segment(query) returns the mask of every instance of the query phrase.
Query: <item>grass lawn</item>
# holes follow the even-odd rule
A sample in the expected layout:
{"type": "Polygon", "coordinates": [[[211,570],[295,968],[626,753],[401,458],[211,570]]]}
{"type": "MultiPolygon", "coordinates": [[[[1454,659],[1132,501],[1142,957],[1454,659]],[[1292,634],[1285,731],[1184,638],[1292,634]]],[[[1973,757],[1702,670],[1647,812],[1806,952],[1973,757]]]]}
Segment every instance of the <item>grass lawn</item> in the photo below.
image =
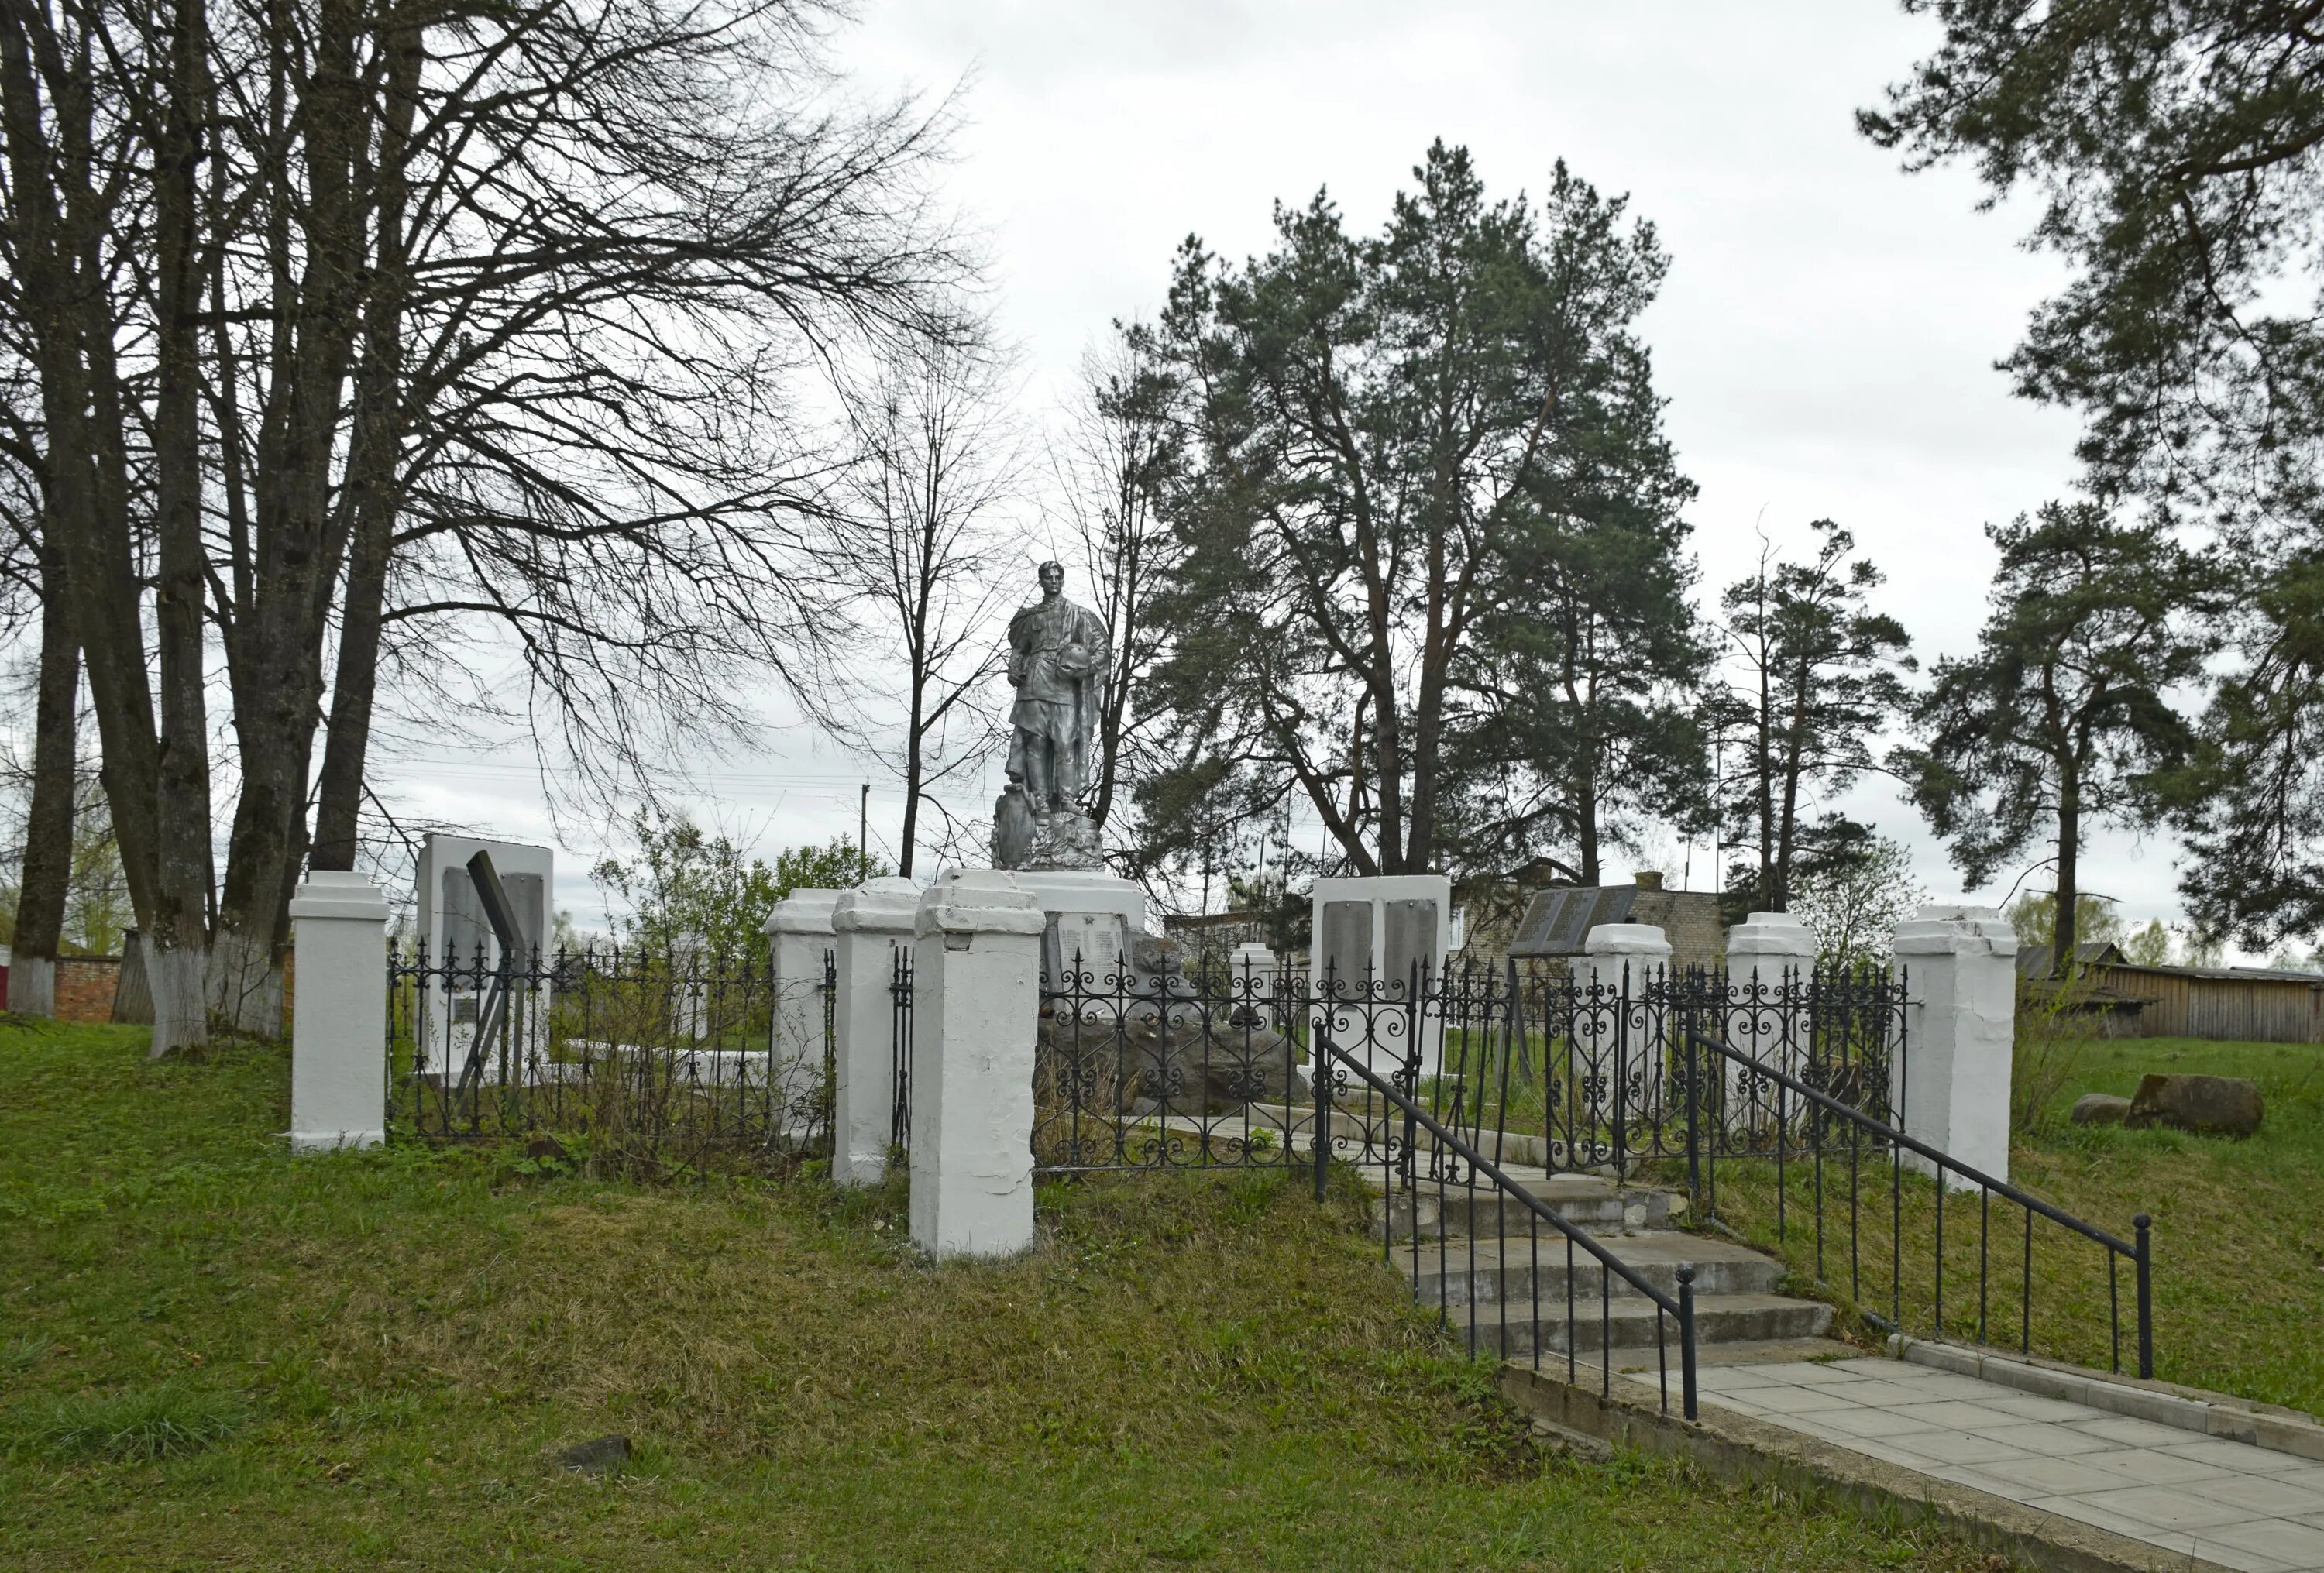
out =
{"type": "Polygon", "coordinates": [[[715,1182],[664,1190],[528,1169],[513,1154],[407,1147],[293,1161],[286,1152],[287,1056],[275,1047],[219,1046],[198,1062],[144,1063],[141,1029],[0,1025],[0,1556],[7,1568],[1984,1568],[1986,1557],[1922,1527],[1883,1522],[1784,1489],[1725,1487],[1675,1466],[1630,1458],[1596,1466],[1544,1454],[1487,1394],[1482,1370],[1451,1357],[1359,1234],[1352,1192],[1323,1210],[1273,1176],[1180,1176],[1081,1184],[1044,1193],[1045,1241],[1020,1261],[929,1270],[902,1246],[901,1193],[843,1196],[810,1180],[715,1182]],[[640,1447],[629,1473],[600,1480],[554,1467],[554,1448],[616,1430],[640,1447]]]}
{"type": "MultiPolygon", "coordinates": [[[[2056,1090],[2032,1126],[2014,1139],[2010,1179],[2037,1196],[2128,1240],[2135,1213],[2153,1216],[2157,1376],[2324,1414],[2324,1046],[2146,1039],[2071,1043],[2052,1068],[2056,1090]],[[2148,1071],[2248,1076],[2259,1084],[2267,1107],[2262,1132],[2248,1139],[2197,1136],[2167,1130],[2070,1126],[2066,1114],[2076,1097],[2093,1090],[2128,1096],[2148,1071]]],[[[2107,1357],[2106,1255],[2044,1221],[2036,1228],[2032,1338],[2034,1351],[2104,1367],[2107,1357]]],[[[1947,1202],[1945,1319],[1948,1337],[1974,1338],[1979,1244],[1977,1205],[1954,1197],[1947,1202]]],[[[1933,1311],[1934,1187],[1908,1178],[1904,1212],[1905,1326],[1925,1333],[1933,1311]]],[[[1860,1181],[1863,1304],[1885,1315],[1889,1309],[1890,1172],[1885,1159],[1870,1162],[1860,1181]]],[[[2013,1207],[1994,1210],[1988,1339],[2015,1347],[2018,1338],[2024,1214],[2013,1207]]],[[[1774,1243],[1774,1183],[1764,1166],[1720,1165],[1720,1215],[1755,1239],[1774,1243]]],[[[1810,1178],[1795,1167],[1788,1179],[1789,1256],[1804,1276],[1813,1274],[1810,1178]]],[[[1837,1166],[1826,1177],[1826,1280],[1845,1286],[1845,1237],[1837,1228],[1848,1190],[1837,1166]]],[[[2125,1369],[2134,1369],[2132,1282],[2126,1265],[2120,1280],[2125,1369]]]]}

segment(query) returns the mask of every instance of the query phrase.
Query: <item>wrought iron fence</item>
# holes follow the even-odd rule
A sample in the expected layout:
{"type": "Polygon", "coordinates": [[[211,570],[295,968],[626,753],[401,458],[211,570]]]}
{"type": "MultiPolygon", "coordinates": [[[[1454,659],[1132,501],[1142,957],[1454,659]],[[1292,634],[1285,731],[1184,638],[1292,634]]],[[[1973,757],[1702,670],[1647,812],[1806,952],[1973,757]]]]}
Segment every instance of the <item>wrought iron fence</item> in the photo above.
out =
{"type": "MultiPolygon", "coordinates": [[[[1746,1062],[1781,1068],[1852,1107],[1890,1116],[1903,1054],[1905,980],[1879,969],[1814,970],[1767,978],[1709,970],[1621,972],[1608,980],[1473,965],[1394,979],[1313,975],[1243,961],[1232,968],[1171,966],[1167,952],[1147,941],[1145,964],[1130,955],[1100,969],[1078,955],[1058,978],[1044,974],[1036,1080],[1036,1162],[1046,1171],[1282,1162],[1287,1109],[1305,1101],[1314,1040],[1320,1035],[1382,1073],[1410,1072],[1409,1095],[1434,1118],[1499,1160],[1558,1172],[1586,1170],[1627,1178],[1642,1164],[1683,1161],[1688,1151],[1685,1033],[1706,1029],[1722,1033],[1746,1062]]],[[[1697,1114],[1729,1123],[1726,1151],[1770,1153],[1803,1134],[1755,1118],[1747,1064],[1705,1093],[1697,1114]]]]}
{"type": "Polygon", "coordinates": [[[1692,1121],[1688,1173],[1704,1219],[1722,1226],[1721,1170],[1737,1214],[1769,1215],[1777,1248],[1794,1246],[1817,1283],[1886,1332],[2033,1348],[2036,1299],[2051,1301],[2067,1340],[2079,1339],[2093,1311],[2069,1274],[2047,1295],[2036,1256],[2037,1226],[2044,1251],[2097,1252],[2107,1271],[2103,1357],[2114,1372],[2124,1368],[2124,1273],[2130,1274],[2135,1370],[2143,1379],[2153,1376],[2151,1219],[2143,1213],[2133,1218],[2131,1240],[2093,1225],[1905,1133],[1901,1122],[1862,1108],[1766,1057],[1748,1055],[1711,1032],[1688,1031],[1689,1083],[1729,1098],[1717,1116],[1692,1121]],[[1955,1282],[1948,1311],[1949,1260],[1955,1282]]]}
{"type": "Polygon", "coordinates": [[[1288,1129],[1312,1095],[1305,1072],[1311,1004],[1303,977],[1278,970],[1198,968],[1190,973],[1163,960],[1168,952],[1148,941],[1143,957],[1122,957],[1100,969],[1076,954],[1060,976],[1044,973],[1036,1048],[1034,1151],[1037,1168],[1046,1173],[1218,1164],[1283,1164],[1289,1162],[1288,1129]]]}
{"type": "Polygon", "coordinates": [[[890,980],[892,1100],[890,1145],[899,1150],[908,1150],[911,1129],[910,1091],[914,995],[914,953],[909,947],[899,945],[894,951],[890,980]]]}
{"type": "Polygon", "coordinates": [[[470,953],[392,957],[387,971],[390,1035],[387,1070],[392,1118],[425,1139],[552,1136],[602,1165],[678,1173],[715,1164],[792,1157],[828,1150],[831,1126],[834,973],[827,952],[822,980],[779,991],[766,959],[724,960],[675,951],[603,949],[493,957],[481,946],[470,953]]]}

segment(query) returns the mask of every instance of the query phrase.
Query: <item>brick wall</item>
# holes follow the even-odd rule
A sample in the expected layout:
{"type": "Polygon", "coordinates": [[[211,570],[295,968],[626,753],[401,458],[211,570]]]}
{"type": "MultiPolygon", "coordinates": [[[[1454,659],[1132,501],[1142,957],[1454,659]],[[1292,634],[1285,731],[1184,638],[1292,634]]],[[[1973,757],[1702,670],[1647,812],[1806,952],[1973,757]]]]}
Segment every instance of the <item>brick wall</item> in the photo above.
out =
{"type": "Polygon", "coordinates": [[[55,966],[55,1019],[67,1022],[104,1023],[112,1021],[115,993],[119,980],[121,957],[59,958],[55,966]]]}
{"type": "Polygon", "coordinates": [[[1695,891],[1641,890],[1637,895],[1629,921],[1662,928],[1672,947],[1672,966],[1681,968],[1713,966],[1725,955],[1727,935],[1719,915],[1719,897],[1714,893],[1695,891]]]}

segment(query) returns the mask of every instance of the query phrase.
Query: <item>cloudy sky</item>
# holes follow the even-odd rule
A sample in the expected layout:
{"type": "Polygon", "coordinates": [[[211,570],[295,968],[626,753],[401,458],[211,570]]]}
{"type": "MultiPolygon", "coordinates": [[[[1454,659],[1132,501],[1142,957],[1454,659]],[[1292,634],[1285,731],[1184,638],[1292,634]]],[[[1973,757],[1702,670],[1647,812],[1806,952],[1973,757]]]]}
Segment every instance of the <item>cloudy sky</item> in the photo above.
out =
{"type": "MultiPolygon", "coordinates": [[[[1065,392],[1084,349],[1114,319],[1158,306],[1173,247],[1191,231],[1236,258],[1268,244],[1270,205],[1328,188],[1354,226],[1372,227],[1433,137],[1468,144],[1491,189],[1540,189],[1557,158],[1656,224],[1674,263],[1664,296],[1644,322],[1683,464],[1702,489],[1692,516],[1707,587],[1737,576],[1757,553],[1759,531],[1791,544],[1819,517],[1841,520],[1890,574],[1886,603],[1909,628],[1924,659],[1972,640],[1993,559],[1981,530],[2069,487],[2072,419],[2014,401],[1992,363],[2014,344],[2030,308],[2061,281],[2055,262],[2023,251],[2024,211],[1978,212],[1978,188],[1957,170],[1908,177],[1853,132],[1852,115],[1927,49],[1934,30],[1878,0],[1770,0],[1618,6],[1534,0],[1418,6],[1358,0],[1216,0],[1111,5],[1058,0],[866,0],[840,55],[868,90],[963,94],[953,198],[989,238],[1000,322],[1026,355],[1028,412],[1065,392]]],[[[772,847],[854,828],[861,766],[796,728],[776,728],[761,758],[722,761],[704,778],[701,814],[772,847]]],[[[512,754],[496,759],[415,759],[401,770],[403,800],[421,814],[524,839],[558,836],[529,766],[512,754]]],[[[2100,834],[2086,877],[2135,921],[2174,913],[2171,846],[2100,834]]],[[[1950,895],[1960,884],[1892,790],[1874,782],[1853,806],[1917,848],[1931,888],[1950,895]]],[[[585,870],[598,845],[595,826],[567,821],[558,900],[588,924],[602,911],[585,870]]],[[[900,796],[874,779],[873,843],[894,837],[900,796]]],[[[1640,860],[1680,875],[1688,853],[1672,842],[1640,860]]],[[[1028,568],[1041,555],[1037,506],[1027,504],[1028,568]]],[[[1693,882],[1707,886],[1707,849],[1696,850],[1693,882]]]]}

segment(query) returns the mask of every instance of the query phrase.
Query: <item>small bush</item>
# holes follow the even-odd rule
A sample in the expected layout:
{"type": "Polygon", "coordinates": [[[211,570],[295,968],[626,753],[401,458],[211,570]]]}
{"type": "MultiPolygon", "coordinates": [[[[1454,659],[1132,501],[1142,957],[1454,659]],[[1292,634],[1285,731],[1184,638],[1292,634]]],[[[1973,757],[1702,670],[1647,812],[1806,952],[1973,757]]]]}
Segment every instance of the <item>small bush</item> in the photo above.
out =
{"type": "Polygon", "coordinates": [[[172,1381],[114,1394],[78,1396],[60,1405],[33,1438],[39,1450],[60,1461],[86,1458],[125,1462],[152,1459],[196,1452],[225,1439],[246,1422],[248,1411],[232,1396],[196,1390],[172,1381]]]}

